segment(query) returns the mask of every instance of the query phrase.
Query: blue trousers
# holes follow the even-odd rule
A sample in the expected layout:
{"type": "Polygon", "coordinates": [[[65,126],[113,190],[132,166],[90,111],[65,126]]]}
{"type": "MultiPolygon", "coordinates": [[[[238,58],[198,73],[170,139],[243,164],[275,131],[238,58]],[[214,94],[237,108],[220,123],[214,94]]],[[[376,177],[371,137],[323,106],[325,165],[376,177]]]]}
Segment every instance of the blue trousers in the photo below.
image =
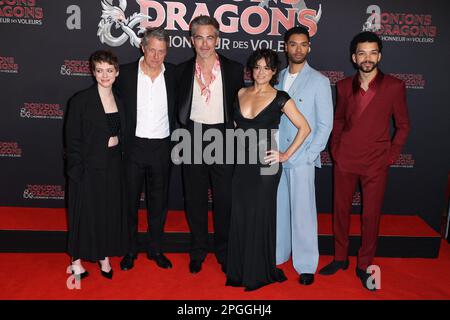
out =
{"type": "Polygon", "coordinates": [[[277,200],[277,232],[276,255],[276,263],[281,264],[289,260],[292,252],[293,265],[297,273],[315,273],[318,263],[319,258],[317,226],[317,214],[315,194],[315,169],[314,165],[301,165],[294,168],[284,168],[281,177],[278,189],[277,200]]]}

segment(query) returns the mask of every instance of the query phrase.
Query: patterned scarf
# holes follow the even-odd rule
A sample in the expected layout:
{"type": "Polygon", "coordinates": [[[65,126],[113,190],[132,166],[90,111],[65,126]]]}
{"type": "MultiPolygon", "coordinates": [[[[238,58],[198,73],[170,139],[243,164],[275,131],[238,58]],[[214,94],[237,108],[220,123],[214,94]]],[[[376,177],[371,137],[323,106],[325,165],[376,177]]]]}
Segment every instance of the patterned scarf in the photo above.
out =
{"type": "Polygon", "coordinates": [[[196,61],[195,68],[195,76],[199,85],[201,92],[201,96],[205,97],[205,100],[207,104],[209,103],[211,96],[211,91],[210,89],[211,85],[217,77],[220,71],[220,63],[218,55],[216,53],[216,60],[213,66],[212,71],[211,81],[208,83],[206,83],[204,75],[199,64],[196,61]]]}

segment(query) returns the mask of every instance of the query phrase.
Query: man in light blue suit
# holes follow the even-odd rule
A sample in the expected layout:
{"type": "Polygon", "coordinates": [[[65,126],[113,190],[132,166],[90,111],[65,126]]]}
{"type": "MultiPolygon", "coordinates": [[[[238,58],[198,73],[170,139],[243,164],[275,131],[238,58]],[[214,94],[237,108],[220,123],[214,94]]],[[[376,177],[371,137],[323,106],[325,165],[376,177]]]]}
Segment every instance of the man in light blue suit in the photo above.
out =
{"type": "MultiPolygon", "coordinates": [[[[276,89],[286,91],[295,102],[300,111],[306,118],[311,128],[311,133],[296,153],[287,161],[283,163],[283,170],[278,190],[277,203],[277,231],[276,264],[286,263],[292,252],[293,266],[300,275],[299,283],[305,285],[313,284],[319,258],[317,226],[317,215],[315,195],[315,167],[321,167],[320,153],[326,146],[333,124],[333,108],[330,84],[328,78],[309,66],[306,59],[310,51],[310,37],[307,29],[303,27],[294,27],[286,32],[284,39],[289,66],[280,73],[280,81],[276,89]]],[[[297,132],[296,128],[284,114],[279,125],[279,151],[285,151],[294,139],[297,132]]]]}

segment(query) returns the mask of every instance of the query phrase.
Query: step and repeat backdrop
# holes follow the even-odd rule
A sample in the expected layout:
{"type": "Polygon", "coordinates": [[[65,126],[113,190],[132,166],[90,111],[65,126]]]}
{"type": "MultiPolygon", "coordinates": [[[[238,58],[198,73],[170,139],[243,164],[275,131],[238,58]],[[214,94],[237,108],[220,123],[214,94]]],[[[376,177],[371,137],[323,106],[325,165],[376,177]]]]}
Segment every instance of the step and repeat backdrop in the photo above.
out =
{"type": "MultiPolygon", "coordinates": [[[[228,57],[244,63],[251,52],[257,48],[271,48],[277,51],[284,62],[283,33],[294,25],[304,25],[310,30],[312,47],[308,60],[309,64],[330,78],[333,92],[336,81],[355,73],[350,61],[349,44],[354,35],[363,30],[376,31],[384,42],[381,70],[405,81],[412,128],[408,141],[398,161],[391,167],[383,212],[389,214],[419,214],[437,231],[445,203],[445,195],[450,159],[449,63],[449,5],[447,1],[399,0],[349,0],[343,1],[321,0],[242,0],[214,1],[86,0],[0,0],[0,206],[63,207],[66,185],[64,173],[63,126],[67,100],[76,92],[93,84],[87,61],[93,51],[103,48],[110,49],[117,54],[121,64],[139,59],[139,31],[148,26],[162,26],[170,33],[170,46],[167,61],[177,64],[193,56],[187,27],[194,16],[205,14],[216,17],[221,24],[221,39],[218,51],[228,57]]],[[[332,212],[332,163],[328,150],[321,153],[323,168],[316,171],[318,211],[332,212]]],[[[181,186],[180,167],[174,166],[170,194],[170,209],[183,210],[183,195],[181,186]]],[[[354,212],[361,211],[362,194],[358,190],[354,196],[354,212]]]]}

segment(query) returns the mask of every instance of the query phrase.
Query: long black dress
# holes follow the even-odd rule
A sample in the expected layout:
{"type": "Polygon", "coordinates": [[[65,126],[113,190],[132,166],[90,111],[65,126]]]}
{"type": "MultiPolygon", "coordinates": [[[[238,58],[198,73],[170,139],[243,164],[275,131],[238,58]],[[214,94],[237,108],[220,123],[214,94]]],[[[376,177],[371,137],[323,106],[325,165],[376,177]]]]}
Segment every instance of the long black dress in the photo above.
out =
{"type": "Polygon", "coordinates": [[[67,153],[68,196],[68,251],[75,261],[79,258],[94,261],[102,260],[106,257],[124,255],[127,251],[128,239],[123,187],[122,150],[124,122],[122,106],[118,97],[114,97],[119,110],[118,114],[105,114],[96,84],[88,89],[78,93],[69,102],[65,134],[67,153]],[[120,144],[114,147],[108,147],[109,137],[118,135],[120,144]]]}
{"type": "Polygon", "coordinates": [[[249,163],[251,154],[256,152],[264,157],[266,150],[275,149],[273,130],[278,129],[283,106],[290,98],[286,92],[278,90],[275,99],[252,119],[244,118],[241,112],[238,99],[236,99],[234,115],[237,130],[241,129],[248,133],[254,129],[258,131],[258,146],[249,145],[249,139],[237,138],[237,155],[240,148],[244,147],[246,159],[245,164],[236,164],[232,182],[232,207],[228,248],[227,271],[227,285],[234,286],[244,286],[246,291],[254,290],[271,283],[285,281],[286,277],[281,269],[276,268],[276,204],[278,184],[281,176],[281,164],[269,166],[259,161],[255,164],[249,163]],[[259,129],[268,129],[267,133],[259,131],[259,129]]]}

